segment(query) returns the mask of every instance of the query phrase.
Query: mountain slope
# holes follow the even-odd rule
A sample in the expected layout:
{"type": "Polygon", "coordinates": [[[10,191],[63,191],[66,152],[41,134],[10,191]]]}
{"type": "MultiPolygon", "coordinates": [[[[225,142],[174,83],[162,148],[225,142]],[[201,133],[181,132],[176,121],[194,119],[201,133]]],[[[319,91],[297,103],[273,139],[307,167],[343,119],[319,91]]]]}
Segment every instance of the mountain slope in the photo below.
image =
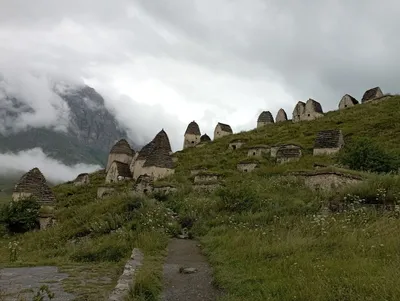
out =
{"type": "MultiPolygon", "coordinates": [[[[77,187],[68,182],[52,188],[57,198],[56,216],[57,224],[48,230],[27,233],[22,235],[0,237],[0,264],[10,265],[8,243],[17,240],[21,242],[18,264],[56,264],[60,266],[85,265],[100,276],[103,272],[95,269],[109,263],[113,271],[122,265],[134,246],[144,250],[145,259],[129,300],[156,299],[161,287],[162,263],[167,236],[179,233],[180,226],[189,228],[189,232],[200,239],[203,249],[214,268],[215,283],[226,294],[220,300],[232,301],[349,300],[400,300],[399,256],[400,242],[397,234],[400,230],[399,208],[391,211],[357,206],[357,201],[369,194],[381,201],[400,201],[400,177],[396,175],[376,175],[360,173],[366,180],[356,186],[323,193],[309,190],[301,180],[286,173],[300,169],[312,169],[314,162],[330,164],[336,161],[331,156],[313,157],[312,150],[315,134],[321,129],[342,128],[347,143],[354,137],[369,137],[390,151],[400,153],[399,96],[383,102],[363,104],[344,111],[331,112],[321,119],[297,123],[285,122],[221,138],[200,148],[190,148],[175,154],[178,158],[175,175],[161,181],[174,184],[179,191],[171,196],[163,197],[156,195],[145,197],[132,196],[130,192],[133,186],[131,182],[110,183],[117,193],[98,201],[95,196],[97,188],[104,185],[105,175],[100,172],[92,173],[90,185],[77,187]],[[304,155],[299,162],[277,164],[268,157],[260,158],[260,168],[252,173],[241,173],[236,168],[236,164],[247,157],[246,147],[230,151],[227,146],[232,139],[247,139],[246,146],[294,142],[304,146],[304,155]],[[212,193],[194,191],[191,170],[200,166],[225,175],[222,189],[212,193]],[[320,208],[333,199],[355,199],[354,208],[344,212],[322,213],[320,208]],[[157,203],[153,198],[164,200],[157,203]],[[179,215],[172,214],[171,209],[179,215]]],[[[108,293],[111,287],[99,286],[92,290],[83,273],[75,273],[81,278],[68,288],[80,294],[90,290],[91,300],[99,300],[99,290],[108,293]]]]}
{"type": "MultiPolygon", "coordinates": [[[[118,123],[115,118],[105,106],[103,97],[92,88],[87,86],[74,86],[62,84],[56,84],[53,89],[65,102],[70,110],[67,131],[57,131],[47,128],[30,128],[16,133],[11,132],[0,134],[0,152],[15,152],[30,149],[37,147],[41,147],[46,154],[67,164],[84,163],[99,164],[104,165],[109,149],[116,140],[127,137],[126,131],[119,127],[118,123]]],[[[30,103],[26,99],[20,100],[8,94],[7,97],[0,100],[4,104],[0,106],[0,115],[6,123],[3,127],[7,128],[22,113],[31,112],[33,109],[26,103],[30,103]]]]}

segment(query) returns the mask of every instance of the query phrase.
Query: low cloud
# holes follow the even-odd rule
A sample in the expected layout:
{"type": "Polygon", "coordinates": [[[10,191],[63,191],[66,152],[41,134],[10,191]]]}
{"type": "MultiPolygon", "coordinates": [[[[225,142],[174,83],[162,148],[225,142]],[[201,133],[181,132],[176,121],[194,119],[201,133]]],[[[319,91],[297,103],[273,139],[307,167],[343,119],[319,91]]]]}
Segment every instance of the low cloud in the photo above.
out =
{"type": "Polygon", "coordinates": [[[67,103],[58,95],[54,92],[53,88],[54,84],[53,80],[42,74],[33,74],[30,72],[19,70],[20,71],[8,72],[0,78],[0,118],[2,121],[0,124],[0,133],[5,134],[14,133],[32,127],[42,127],[52,129],[58,131],[66,131],[69,123],[69,116],[70,110],[67,103]]]}
{"type": "Polygon", "coordinates": [[[74,179],[79,173],[89,173],[101,169],[101,166],[97,165],[83,164],[81,163],[70,166],[68,166],[46,155],[41,148],[33,148],[35,149],[26,150],[15,153],[6,153],[0,154],[0,175],[5,175],[19,173],[24,173],[35,167],[39,168],[48,181],[55,183],[65,182],[74,179]]]}

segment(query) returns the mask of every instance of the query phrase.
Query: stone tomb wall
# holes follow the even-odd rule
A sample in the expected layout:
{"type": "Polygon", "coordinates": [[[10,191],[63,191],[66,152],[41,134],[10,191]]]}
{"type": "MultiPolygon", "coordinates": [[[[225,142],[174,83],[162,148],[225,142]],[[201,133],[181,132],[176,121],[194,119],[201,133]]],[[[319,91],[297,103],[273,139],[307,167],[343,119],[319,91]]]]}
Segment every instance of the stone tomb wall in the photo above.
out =
{"type": "Polygon", "coordinates": [[[269,154],[271,152],[271,148],[263,147],[256,147],[252,148],[249,148],[247,154],[248,157],[263,157],[264,154],[269,154]]]}
{"type": "Polygon", "coordinates": [[[304,178],[304,182],[306,186],[313,190],[324,190],[329,191],[334,190],[347,185],[354,185],[360,183],[362,180],[362,178],[356,176],[333,172],[321,172],[317,173],[304,173],[300,175],[304,178]]]}
{"type": "Polygon", "coordinates": [[[247,162],[245,163],[241,163],[237,164],[237,169],[242,172],[251,172],[258,167],[258,164],[253,162],[247,162]]]}

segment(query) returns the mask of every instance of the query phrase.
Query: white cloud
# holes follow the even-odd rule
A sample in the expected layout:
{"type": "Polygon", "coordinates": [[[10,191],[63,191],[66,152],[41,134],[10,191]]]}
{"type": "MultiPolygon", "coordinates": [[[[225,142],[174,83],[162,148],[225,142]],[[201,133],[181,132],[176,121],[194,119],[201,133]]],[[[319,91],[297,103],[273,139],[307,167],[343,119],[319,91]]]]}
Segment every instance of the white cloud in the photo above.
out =
{"type": "Polygon", "coordinates": [[[58,183],[73,180],[79,173],[89,173],[101,169],[102,166],[85,164],[76,164],[72,166],[68,166],[54,159],[49,157],[43,152],[41,148],[33,148],[35,149],[26,150],[15,153],[8,153],[0,154],[0,175],[6,175],[10,173],[21,172],[26,172],[35,167],[39,168],[48,181],[55,183],[58,183]]]}
{"type": "MultiPolygon", "coordinates": [[[[228,123],[237,131],[255,127],[257,114],[268,109],[275,115],[279,108],[284,108],[289,117],[297,101],[313,98],[321,102],[325,111],[335,109],[342,95],[348,92],[359,99],[366,89],[379,84],[385,92],[398,92],[400,60],[398,54],[400,46],[396,31],[400,24],[398,13],[400,6],[397,0],[387,0],[377,5],[375,0],[364,0],[362,7],[356,2],[340,0],[271,1],[259,0],[186,0],[166,1],[124,0],[76,0],[64,1],[42,0],[29,1],[19,0],[0,0],[0,71],[33,70],[68,80],[84,80],[106,96],[106,105],[115,110],[118,119],[126,125],[139,144],[147,143],[161,128],[166,128],[175,149],[181,148],[185,126],[192,120],[197,120],[202,131],[211,135],[217,121],[228,123]]],[[[31,123],[40,124],[41,118],[30,118],[31,123]]],[[[51,124],[50,116],[45,116],[44,124],[51,124]]]]}
{"type": "Polygon", "coordinates": [[[59,97],[52,89],[52,82],[48,77],[41,75],[34,75],[29,72],[25,72],[21,70],[15,71],[9,72],[0,81],[0,96],[2,100],[0,103],[0,116],[2,120],[0,124],[0,133],[6,134],[9,132],[17,132],[28,127],[40,127],[51,128],[57,131],[66,131],[69,120],[69,108],[66,102],[59,97]],[[18,99],[18,105],[12,103],[12,98],[18,99]],[[10,115],[5,113],[12,111],[15,115],[10,115]]]}

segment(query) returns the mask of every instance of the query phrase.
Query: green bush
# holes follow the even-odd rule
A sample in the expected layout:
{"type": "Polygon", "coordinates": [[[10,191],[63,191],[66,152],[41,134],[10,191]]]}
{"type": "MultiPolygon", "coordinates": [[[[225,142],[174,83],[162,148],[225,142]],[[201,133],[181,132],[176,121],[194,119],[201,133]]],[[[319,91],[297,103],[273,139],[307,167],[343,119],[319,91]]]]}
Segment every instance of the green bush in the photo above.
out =
{"type": "Polygon", "coordinates": [[[220,200],[220,209],[227,211],[234,212],[238,212],[243,211],[250,210],[253,206],[259,199],[256,191],[249,186],[241,183],[231,183],[233,184],[226,187],[220,188],[216,193],[220,200]]]}
{"type": "Polygon", "coordinates": [[[4,224],[8,230],[13,233],[23,233],[33,229],[38,226],[38,218],[39,214],[40,206],[34,198],[23,200],[16,202],[11,202],[3,206],[0,210],[0,223],[4,224]]]}
{"type": "Polygon", "coordinates": [[[345,165],[352,169],[373,172],[381,173],[385,173],[396,170],[398,167],[398,158],[395,156],[387,152],[377,144],[368,138],[359,138],[352,143],[345,147],[341,152],[338,157],[340,163],[345,165]]]}

